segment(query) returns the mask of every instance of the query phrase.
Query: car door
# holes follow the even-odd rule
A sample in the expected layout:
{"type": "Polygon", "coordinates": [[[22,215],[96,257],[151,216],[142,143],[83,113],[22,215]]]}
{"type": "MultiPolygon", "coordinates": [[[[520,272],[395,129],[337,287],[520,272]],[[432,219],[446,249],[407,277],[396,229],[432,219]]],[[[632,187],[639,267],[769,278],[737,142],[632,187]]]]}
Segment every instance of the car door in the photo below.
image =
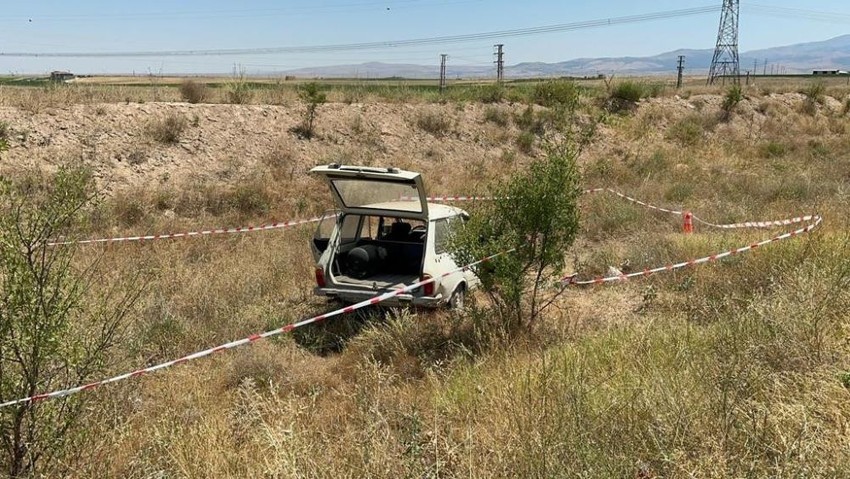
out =
{"type": "Polygon", "coordinates": [[[322,255],[327,249],[331,240],[332,235],[338,222],[340,214],[339,210],[331,210],[324,213],[319,222],[314,233],[311,243],[311,248],[315,263],[318,263],[322,255]]]}
{"type": "MultiPolygon", "coordinates": [[[[436,220],[431,224],[434,229],[433,240],[434,262],[440,274],[457,270],[459,266],[451,255],[449,249],[452,232],[454,228],[462,227],[462,220],[460,216],[455,216],[436,220]]],[[[440,285],[440,292],[446,297],[450,296],[460,282],[464,281],[468,287],[473,287],[477,285],[477,279],[471,271],[463,271],[454,273],[443,279],[440,285]]]]}

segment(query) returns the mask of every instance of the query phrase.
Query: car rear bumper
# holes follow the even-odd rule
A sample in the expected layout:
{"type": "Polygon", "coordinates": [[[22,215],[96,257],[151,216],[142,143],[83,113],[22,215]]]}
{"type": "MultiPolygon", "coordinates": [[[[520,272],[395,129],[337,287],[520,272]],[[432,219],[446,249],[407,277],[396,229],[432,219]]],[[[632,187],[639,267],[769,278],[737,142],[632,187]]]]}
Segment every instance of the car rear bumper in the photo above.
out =
{"type": "MultiPolygon", "coordinates": [[[[436,308],[446,304],[447,300],[440,294],[432,297],[422,296],[415,296],[409,293],[402,293],[381,302],[380,305],[387,307],[394,307],[411,306],[429,308],[436,308]]],[[[314,288],[314,294],[338,299],[346,303],[350,303],[355,304],[375,297],[390,291],[367,291],[324,287],[326,288],[314,288]]]]}

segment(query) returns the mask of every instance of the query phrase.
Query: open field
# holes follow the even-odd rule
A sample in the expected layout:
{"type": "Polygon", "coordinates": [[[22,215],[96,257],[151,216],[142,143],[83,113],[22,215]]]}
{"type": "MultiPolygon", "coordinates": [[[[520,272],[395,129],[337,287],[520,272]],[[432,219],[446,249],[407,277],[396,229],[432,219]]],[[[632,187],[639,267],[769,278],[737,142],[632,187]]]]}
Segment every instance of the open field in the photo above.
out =
{"type": "MultiPolygon", "coordinates": [[[[704,86],[694,78],[681,92],[664,86],[670,81],[646,79],[638,87],[642,100],[613,111],[604,82],[579,82],[576,122],[598,122],[595,134],[578,159],[586,187],[610,187],[656,204],[684,208],[717,222],[782,219],[817,212],[826,220],[815,232],[718,263],[608,286],[569,290],[538,325],[513,337],[496,335],[484,295],[465,313],[395,311],[384,319],[348,317],[149,375],[81,393],[85,402],[66,449],[43,473],[49,476],[88,477],[844,477],[850,475],[850,281],[850,89],[843,81],[823,84],[766,79],[744,89],[741,101],[724,111],[727,88],[704,86]]],[[[332,162],[421,170],[431,194],[477,194],[544,154],[544,138],[561,138],[537,83],[453,86],[443,97],[430,84],[327,84],[329,103],[318,106],[315,136],[308,141],[292,133],[305,111],[294,85],[272,81],[263,86],[247,85],[248,100],[237,105],[227,93],[238,86],[216,80],[208,99],[195,105],[182,101],[178,83],[19,87],[0,82],[0,169],[7,178],[21,178],[29,167],[51,172],[69,161],[90,167],[103,197],[72,233],[79,238],[178,231],[306,218],[331,207],[326,186],[305,174],[312,165],[332,162]]],[[[313,267],[306,228],[243,235],[75,248],[75,265],[96,267],[97,289],[139,292],[96,379],[133,370],[330,310],[332,306],[311,296],[313,267]]],[[[700,227],[691,237],[681,234],[680,218],[657,214],[603,195],[581,200],[582,232],[567,258],[581,276],[597,276],[613,265],[636,271],[753,243],[785,230],[721,232],[700,227]]]]}

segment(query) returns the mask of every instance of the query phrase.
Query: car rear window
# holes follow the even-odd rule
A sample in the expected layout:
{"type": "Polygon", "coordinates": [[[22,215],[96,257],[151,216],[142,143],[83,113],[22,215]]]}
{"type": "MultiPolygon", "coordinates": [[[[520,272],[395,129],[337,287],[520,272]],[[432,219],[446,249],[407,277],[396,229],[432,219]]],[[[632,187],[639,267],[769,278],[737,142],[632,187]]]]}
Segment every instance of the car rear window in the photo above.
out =
{"type": "Polygon", "coordinates": [[[362,179],[345,179],[333,179],[331,182],[346,207],[353,208],[374,206],[381,209],[422,213],[422,208],[419,191],[414,183],[407,184],[396,182],[362,179]]]}

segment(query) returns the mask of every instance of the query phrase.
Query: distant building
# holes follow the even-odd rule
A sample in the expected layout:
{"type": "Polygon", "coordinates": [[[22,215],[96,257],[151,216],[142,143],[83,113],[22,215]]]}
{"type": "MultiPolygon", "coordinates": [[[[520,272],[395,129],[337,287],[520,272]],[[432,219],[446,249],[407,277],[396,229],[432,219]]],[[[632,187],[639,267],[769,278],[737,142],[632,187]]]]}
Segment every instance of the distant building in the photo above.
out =
{"type": "Polygon", "coordinates": [[[53,71],[50,75],[50,80],[56,82],[64,82],[75,78],[75,75],[70,72],[64,71],[53,71]]]}
{"type": "Polygon", "coordinates": [[[839,70],[835,69],[837,70],[814,70],[812,74],[815,75],[846,75],[850,74],[850,72],[843,70],[839,70]]]}

